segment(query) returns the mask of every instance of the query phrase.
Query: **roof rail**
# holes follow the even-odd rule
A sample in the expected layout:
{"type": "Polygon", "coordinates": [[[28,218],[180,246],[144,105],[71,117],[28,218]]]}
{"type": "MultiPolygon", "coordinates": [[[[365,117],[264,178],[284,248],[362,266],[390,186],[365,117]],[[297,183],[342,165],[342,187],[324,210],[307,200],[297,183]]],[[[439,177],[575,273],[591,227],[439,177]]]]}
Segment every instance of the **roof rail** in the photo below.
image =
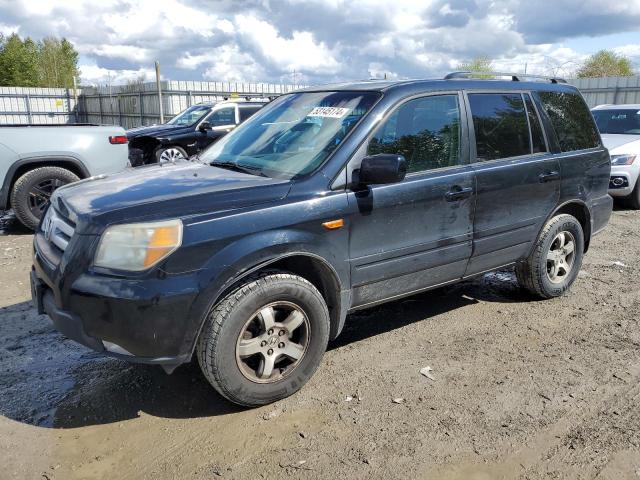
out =
{"type": "Polygon", "coordinates": [[[562,78],[545,76],[516,73],[500,72],[489,71],[485,72],[458,71],[447,74],[444,78],[445,80],[458,79],[471,79],[469,78],[491,79],[494,77],[511,77],[511,81],[521,81],[521,78],[528,79],[528,78],[548,81],[552,83],[567,83],[565,79],[562,78]]]}

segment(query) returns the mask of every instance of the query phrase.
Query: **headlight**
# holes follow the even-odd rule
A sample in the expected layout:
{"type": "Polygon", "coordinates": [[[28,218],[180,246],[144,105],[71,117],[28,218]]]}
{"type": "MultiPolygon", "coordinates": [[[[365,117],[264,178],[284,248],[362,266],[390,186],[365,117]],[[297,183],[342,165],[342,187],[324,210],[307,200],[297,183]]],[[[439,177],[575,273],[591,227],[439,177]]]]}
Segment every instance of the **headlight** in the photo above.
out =
{"type": "Polygon", "coordinates": [[[94,261],[94,266],[131,271],[140,271],[150,268],[168,256],[180,246],[182,241],[182,222],[176,219],[168,221],[119,225],[109,227],[102,235],[94,261]]]}
{"type": "Polygon", "coordinates": [[[636,159],[636,155],[611,155],[611,161],[612,165],[629,165],[633,164],[634,160],[636,159]]]}

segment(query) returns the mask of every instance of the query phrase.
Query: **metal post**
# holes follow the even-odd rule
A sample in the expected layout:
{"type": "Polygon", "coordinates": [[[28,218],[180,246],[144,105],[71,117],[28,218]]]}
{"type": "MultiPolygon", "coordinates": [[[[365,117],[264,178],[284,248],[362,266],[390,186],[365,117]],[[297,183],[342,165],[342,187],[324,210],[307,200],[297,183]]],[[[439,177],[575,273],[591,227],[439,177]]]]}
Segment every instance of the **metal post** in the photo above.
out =
{"type": "Polygon", "coordinates": [[[33,123],[32,115],[31,110],[30,96],[27,92],[27,94],[25,94],[25,101],[28,119],[28,123],[31,124],[33,123]]]}
{"type": "Polygon", "coordinates": [[[187,90],[187,107],[191,107],[192,103],[192,93],[190,89],[188,92],[187,90]]]}
{"type": "Polygon", "coordinates": [[[159,107],[160,123],[164,125],[164,116],[162,98],[161,86],[160,75],[160,66],[159,61],[156,61],[155,64],[156,79],[158,99],[159,103],[159,107]]]}
{"type": "Polygon", "coordinates": [[[98,92],[97,97],[98,95],[99,106],[100,124],[102,124],[104,123],[103,118],[103,111],[102,98],[102,94],[98,92]]]}
{"type": "Polygon", "coordinates": [[[73,80],[74,104],[75,108],[75,121],[76,123],[80,123],[79,116],[79,104],[78,100],[77,83],[76,77],[74,75],[73,80]]]}
{"type": "Polygon", "coordinates": [[[121,105],[121,95],[117,95],[118,116],[120,126],[123,126],[122,118],[121,105]]]}
{"type": "Polygon", "coordinates": [[[139,108],[139,115],[140,125],[141,127],[144,123],[143,112],[143,99],[142,92],[140,91],[138,92],[139,108]]]}

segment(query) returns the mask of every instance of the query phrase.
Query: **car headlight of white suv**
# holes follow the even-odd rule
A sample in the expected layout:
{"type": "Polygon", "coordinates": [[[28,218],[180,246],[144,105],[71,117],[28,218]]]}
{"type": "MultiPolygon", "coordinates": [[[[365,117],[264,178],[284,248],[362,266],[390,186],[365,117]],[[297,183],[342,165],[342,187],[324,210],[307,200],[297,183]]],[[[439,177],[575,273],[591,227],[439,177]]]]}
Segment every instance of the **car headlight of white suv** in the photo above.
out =
{"type": "Polygon", "coordinates": [[[611,155],[611,161],[612,165],[632,165],[636,158],[636,155],[622,154],[624,155],[611,155]]]}

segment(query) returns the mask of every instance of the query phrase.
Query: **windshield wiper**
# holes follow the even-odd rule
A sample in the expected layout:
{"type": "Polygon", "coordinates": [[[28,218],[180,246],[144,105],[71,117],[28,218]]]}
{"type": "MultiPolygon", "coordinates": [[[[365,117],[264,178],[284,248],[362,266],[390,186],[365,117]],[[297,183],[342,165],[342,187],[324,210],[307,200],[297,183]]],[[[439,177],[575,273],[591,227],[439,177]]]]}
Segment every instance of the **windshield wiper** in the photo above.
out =
{"type": "Polygon", "coordinates": [[[268,178],[268,176],[262,172],[260,168],[241,165],[234,162],[213,162],[209,165],[218,167],[249,174],[268,178]]]}

